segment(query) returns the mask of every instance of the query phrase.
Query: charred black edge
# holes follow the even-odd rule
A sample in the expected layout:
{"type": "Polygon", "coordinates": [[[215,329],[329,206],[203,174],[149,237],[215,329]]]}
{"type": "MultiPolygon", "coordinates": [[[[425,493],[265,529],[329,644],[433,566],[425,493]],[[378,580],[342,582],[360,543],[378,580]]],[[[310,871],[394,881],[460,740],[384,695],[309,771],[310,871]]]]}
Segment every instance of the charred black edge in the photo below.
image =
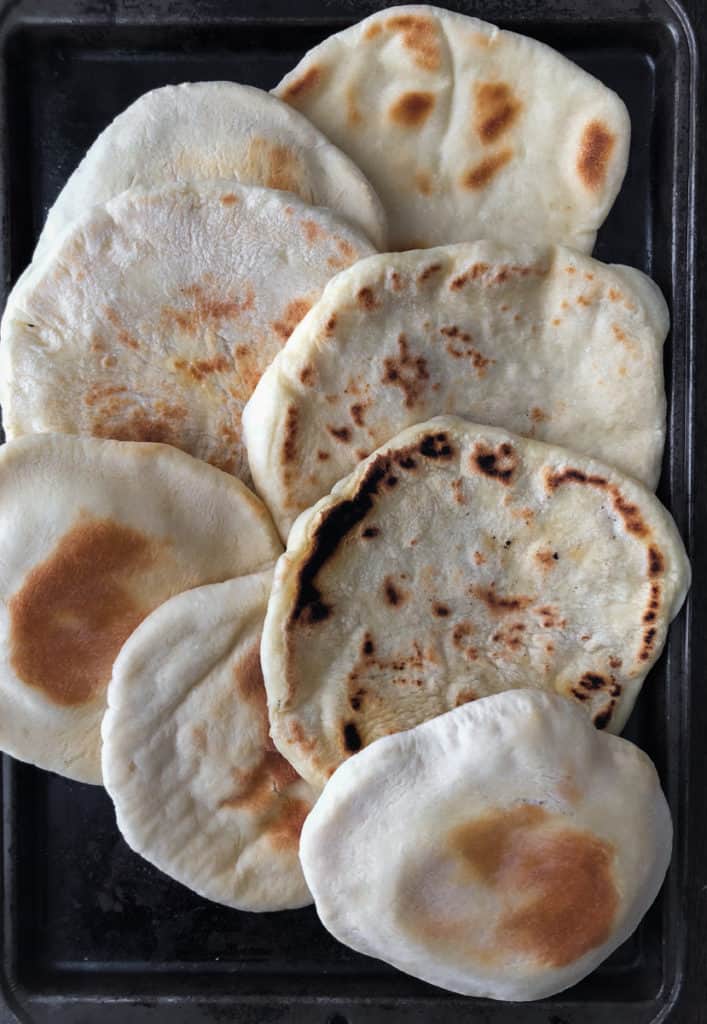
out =
{"type": "Polygon", "coordinates": [[[341,540],[351,532],[365,517],[373,506],[373,497],[377,492],[378,486],[390,470],[390,463],[387,458],[372,464],[367,471],[354,497],[340,502],[325,512],[313,535],[311,553],[299,570],[297,595],[291,617],[293,621],[298,621],[306,610],[310,621],[320,621],[329,615],[330,609],[322,600],[321,593],[315,584],[317,575],[336,550],[341,540]]]}

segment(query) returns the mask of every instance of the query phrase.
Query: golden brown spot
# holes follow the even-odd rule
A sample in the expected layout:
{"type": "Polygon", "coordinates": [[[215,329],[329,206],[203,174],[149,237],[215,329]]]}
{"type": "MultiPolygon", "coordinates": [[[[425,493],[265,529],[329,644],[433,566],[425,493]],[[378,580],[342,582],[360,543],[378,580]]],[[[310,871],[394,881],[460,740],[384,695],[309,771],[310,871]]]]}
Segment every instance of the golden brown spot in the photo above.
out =
{"type": "Polygon", "coordinates": [[[205,753],[207,749],[207,728],[203,725],[202,725],[192,727],[192,738],[195,748],[201,753],[205,753]]]}
{"type": "Polygon", "coordinates": [[[249,771],[234,771],[235,790],[231,794],[220,801],[218,806],[253,811],[261,811],[269,806],[276,796],[299,779],[299,775],[274,747],[271,741],[267,739],[267,746],[259,763],[249,771]]]}
{"type": "Polygon", "coordinates": [[[493,144],[510,128],[517,119],[523,106],[506,83],[499,82],[495,83],[475,83],[475,101],[474,128],[484,145],[493,144]]]}
{"type": "Polygon", "coordinates": [[[541,806],[521,804],[514,807],[492,811],[485,816],[457,827],[449,835],[447,849],[476,882],[502,893],[506,907],[496,928],[491,944],[498,959],[521,955],[547,967],[562,968],[576,961],[609,939],[620,899],[613,878],[614,847],[590,832],[571,827],[561,815],[552,815],[541,806]]]}
{"type": "Polygon", "coordinates": [[[546,488],[551,491],[566,483],[573,483],[586,484],[591,486],[606,487],[608,483],[605,478],[595,475],[588,475],[584,471],[573,468],[566,468],[561,471],[555,472],[549,469],[546,471],[545,478],[546,488]]]}
{"type": "Polygon", "coordinates": [[[382,27],[380,22],[374,22],[366,28],[364,35],[364,39],[371,40],[377,37],[382,31],[382,27]]]}
{"type": "Polygon", "coordinates": [[[558,326],[562,323],[561,318],[557,317],[554,317],[551,322],[553,326],[558,326]]]}
{"type": "Polygon", "coordinates": [[[439,272],[442,268],[442,264],[438,263],[434,263],[427,266],[419,273],[417,279],[418,283],[424,283],[431,277],[439,272]]]}
{"type": "Polygon", "coordinates": [[[332,314],[328,319],[325,325],[325,333],[328,335],[332,334],[336,328],[337,320],[336,314],[332,314]]]}
{"type": "Polygon", "coordinates": [[[596,191],[604,184],[612,151],[616,142],[616,136],[612,134],[604,124],[597,120],[593,120],[586,125],[580,143],[580,147],[577,162],[577,169],[580,179],[587,189],[596,191]]]}
{"type": "Polygon", "coordinates": [[[133,350],[137,350],[141,347],[139,341],[125,329],[117,312],[109,307],[104,307],[104,314],[106,318],[116,330],[116,336],[120,344],[133,350]]]}
{"type": "Polygon", "coordinates": [[[238,202],[237,196],[233,193],[227,193],[221,196],[220,201],[224,206],[231,206],[238,202]]]}
{"type": "Polygon", "coordinates": [[[344,443],[348,443],[351,439],[351,429],[347,426],[336,428],[330,425],[327,425],[328,432],[337,440],[344,443]]]}
{"type": "Polygon", "coordinates": [[[549,549],[541,549],[535,553],[535,558],[542,570],[546,571],[552,568],[557,560],[557,553],[552,551],[549,549]]]}
{"type": "Polygon", "coordinates": [[[454,502],[460,505],[466,504],[466,500],[463,487],[463,478],[456,478],[451,484],[454,502]]]}
{"type": "Polygon", "coordinates": [[[618,290],[612,287],[608,291],[608,296],[610,301],[614,302],[621,301],[623,297],[622,293],[618,290]]]}
{"type": "Polygon", "coordinates": [[[305,820],[310,810],[308,803],[300,799],[284,798],[276,816],[264,831],[271,845],[278,851],[298,850],[301,831],[305,820]]]}
{"type": "Polygon", "coordinates": [[[364,417],[365,409],[364,405],[360,403],[355,403],[350,406],[350,413],[351,417],[357,426],[361,427],[365,425],[365,421],[364,417]]]}
{"type": "Polygon", "coordinates": [[[124,642],[153,607],[153,603],[140,603],[132,592],[143,574],[151,570],[157,559],[156,543],[142,533],[112,520],[83,515],[59,540],[47,558],[28,572],[21,588],[8,602],[10,621],[10,660],[14,671],[23,682],[40,690],[53,703],[69,707],[86,703],[105,687],[110,679],[113,662],[124,642]]]}
{"type": "Polygon", "coordinates": [[[397,359],[393,357],[385,357],[383,361],[384,369],[382,384],[396,386],[402,390],[407,408],[411,408],[420,400],[426,381],[430,379],[426,360],[423,356],[414,357],[410,355],[409,346],[405,334],[400,333],[398,340],[399,355],[397,359]]]}
{"type": "Polygon", "coordinates": [[[311,364],[307,364],[299,371],[298,378],[303,385],[309,387],[313,386],[316,378],[316,372],[314,368],[311,364]]]}
{"type": "Polygon", "coordinates": [[[458,290],[470,281],[476,281],[489,271],[490,267],[487,263],[477,262],[466,271],[453,279],[450,284],[450,290],[458,290]]]}
{"type": "Polygon", "coordinates": [[[317,457],[319,461],[326,461],[330,459],[330,454],[325,451],[320,449],[317,453],[317,457]]]}
{"type": "Polygon", "coordinates": [[[494,177],[513,157],[513,149],[506,148],[484,158],[465,172],[461,180],[461,184],[465,188],[473,190],[479,190],[486,187],[494,177]]]}
{"type": "Polygon", "coordinates": [[[403,36],[403,44],[412,54],[416,64],[424,70],[435,71],[439,69],[441,61],[441,56],[435,23],[432,19],[417,14],[399,14],[388,18],[385,23],[385,29],[392,31],[400,31],[403,36]]]}
{"type": "Polygon", "coordinates": [[[261,720],[266,726],[266,733],[268,728],[268,719],[266,701],[266,694],[260,659],[260,645],[257,641],[234,666],[233,673],[235,687],[241,698],[255,707],[261,720]]]}
{"type": "Polygon", "coordinates": [[[650,545],[648,549],[648,569],[650,577],[656,577],[661,575],[665,570],[665,562],[661,550],[654,545],[650,545]]]}
{"type": "Polygon", "coordinates": [[[474,561],[477,566],[482,565],[486,563],[486,558],[480,550],[475,550],[473,555],[474,561]]]}
{"type": "Polygon", "coordinates": [[[419,192],[423,195],[428,196],[432,194],[433,190],[433,181],[431,175],[424,171],[416,171],[414,177],[415,184],[419,192]]]}
{"type": "Polygon", "coordinates": [[[472,471],[480,473],[507,485],[512,481],[513,475],[519,464],[519,458],[512,445],[507,442],[501,443],[494,449],[483,442],[476,442],[471,455],[470,462],[472,471]]]}
{"type": "Polygon", "coordinates": [[[303,299],[297,299],[290,302],[287,306],[282,316],[282,319],[273,323],[272,327],[283,343],[287,340],[294,329],[304,316],[308,313],[311,308],[311,303],[303,299]]]}
{"type": "Polygon", "coordinates": [[[287,410],[284,425],[284,437],[282,446],[281,463],[286,466],[295,462],[297,458],[298,428],[298,424],[299,414],[296,406],[290,405],[287,410]]]}
{"type": "Polygon", "coordinates": [[[282,99],[289,103],[296,105],[302,99],[315,90],[319,89],[323,83],[326,71],[324,67],[313,65],[306,70],[299,78],[289,84],[282,94],[282,99]]]}
{"type": "Polygon", "coordinates": [[[525,596],[509,596],[503,597],[497,594],[494,583],[487,587],[473,586],[470,589],[472,594],[484,602],[492,614],[506,614],[515,611],[519,611],[525,608],[532,602],[532,598],[525,596]]]}
{"type": "Polygon", "coordinates": [[[321,226],[314,221],[309,219],[303,220],[301,225],[308,243],[312,244],[325,237],[325,233],[321,226]]]}
{"type": "Polygon", "coordinates": [[[208,296],[205,289],[199,283],[181,288],[181,292],[187,300],[191,300],[191,307],[180,309],[170,306],[163,306],[160,312],[160,324],[164,328],[173,330],[175,326],[187,333],[196,334],[219,325],[225,320],[233,320],[253,305],[254,295],[251,289],[244,300],[231,299],[227,300],[208,296]]]}
{"type": "Polygon", "coordinates": [[[361,288],[357,294],[357,302],[360,307],[368,311],[375,309],[378,304],[376,301],[372,288],[366,286],[366,287],[361,288]]]}
{"type": "Polygon", "coordinates": [[[363,117],[357,103],[357,94],[355,86],[349,85],[346,90],[346,97],[347,119],[348,124],[353,127],[358,127],[363,121],[363,117]]]}
{"type": "Polygon", "coordinates": [[[175,360],[174,364],[174,368],[179,371],[183,371],[191,377],[195,381],[199,382],[214,373],[220,373],[232,369],[232,363],[225,355],[220,354],[210,359],[200,359],[189,361],[182,359],[175,360]]]}
{"type": "Polygon", "coordinates": [[[450,616],[450,607],[442,603],[433,603],[433,614],[437,617],[443,618],[450,616]]]}
{"type": "Polygon", "coordinates": [[[467,688],[458,693],[455,699],[455,707],[459,707],[466,703],[476,700],[478,696],[473,689],[467,688]]]}
{"type": "Polygon", "coordinates": [[[409,128],[421,126],[430,114],[435,104],[435,96],[432,92],[412,91],[402,95],[394,102],[389,111],[390,118],[399,125],[409,128]]]}
{"type": "Polygon", "coordinates": [[[548,414],[544,410],[539,407],[535,406],[530,411],[530,419],[536,424],[543,422],[549,419],[548,414]]]}
{"type": "Polygon", "coordinates": [[[407,595],[398,587],[389,575],[383,582],[383,592],[386,603],[393,607],[400,607],[407,599],[407,595]]]}

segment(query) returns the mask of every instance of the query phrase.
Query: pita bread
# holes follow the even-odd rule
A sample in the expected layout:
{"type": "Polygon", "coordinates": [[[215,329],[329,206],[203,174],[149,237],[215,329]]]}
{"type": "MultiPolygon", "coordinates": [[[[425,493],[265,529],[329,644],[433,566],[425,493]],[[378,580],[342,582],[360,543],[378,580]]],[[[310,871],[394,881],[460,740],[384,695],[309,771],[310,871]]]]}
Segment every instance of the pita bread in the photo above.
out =
{"type": "Polygon", "coordinates": [[[113,662],[125,640],[149,613],[171,596],[202,584],[218,582],[271,566],[282,549],[268,513],[257,498],[237,480],[166,445],[136,444],[39,434],[2,446],[0,457],[0,748],[13,756],[80,781],[101,782],[99,729],[113,662]]]}
{"type": "Polygon", "coordinates": [[[225,181],[172,186],[153,192],[131,190],[84,216],[21,278],[9,298],[0,329],[0,391],[7,437],[14,438],[27,433],[60,432],[125,440],[166,442],[248,481],[247,460],[241,439],[241,410],[262,373],[332,275],[372,250],[367,241],[325,210],[317,210],[285,194],[225,181]]]}
{"type": "Polygon", "coordinates": [[[691,570],[672,517],[651,493],[627,476],[587,457],[453,417],[440,417],[404,431],[362,463],[327,496],[297,519],[278,565],[263,634],[262,659],[274,743],[300,774],[314,785],[323,785],[340,762],[377,738],[410,727],[468,701],[512,688],[536,688],[557,692],[582,705],[597,727],[617,732],[623,727],[646,675],[662,649],[669,624],[684,600],[691,570]]]}
{"type": "Polygon", "coordinates": [[[312,49],[275,89],[274,94],[302,112],[360,166],[375,188],[387,212],[389,248],[402,250],[486,238],[510,245],[526,242],[563,243],[589,253],[620,188],[628,165],[630,118],[621,98],[589,74],[544,44],[452,11],[421,5],[386,9],[331,37],[312,49]]]}
{"type": "Polygon", "coordinates": [[[362,172],[303,116],[268,93],[249,86],[228,82],[201,82],[162,87],[146,93],[126,109],[98,136],[50,209],[34,255],[46,250],[69,224],[82,217],[91,205],[102,204],[131,187],[151,189],[176,182],[232,178],[246,185],[258,185],[295,194],[306,203],[329,208],[367,236],[379,248],[385,248],[386,220],[380,201],[362,172]]]}
{"type": "Polygon", "coordinates": [[[412,252],[371,256],[334,278],[263,376],[244,412],[243,423],[253,481],[272,513],[284,538],[296,515],[313,504],[364,457],[406,427],[441,413],[451,413],[591,454],[654,487],[658,479],[665,435],[665,403],[662,347],[670,324],[666,304],[657,286],[641,272],[622,266],[609,266],[562,247],[522,247],[512,250],[486,241],[412,252]]]}
{"type": "Polygon", "coordinates": [[[342,942],[436,985],[462,994],[508,1000],[542,999],[566,988],[588,974],[633,932],[658,893],[670,860],[672,833],[670,813],[652,761],[632,743],[592,730],[588,718],[567,700],[523,689],[495,695],[448,713],[407,732],[379,740],[336,771],[305,824],[301,842],[301,860],[323,924],[342,942]]]}
{"type": "Polygon", "coordinates": [[[300,828],[314,801],[313,791],[276,751],[269,738],[266,700],[259,659],[260,636],[273,574],[269,571],[192,590],[172,598],[150,615],[128,639],[115,662],[102,729],[103,780],[115,804],[118,826],[130,846],[166,873],[208,898],[241,910],[262,911],[300,907],[311,902],[298,859],[300,828]]]}

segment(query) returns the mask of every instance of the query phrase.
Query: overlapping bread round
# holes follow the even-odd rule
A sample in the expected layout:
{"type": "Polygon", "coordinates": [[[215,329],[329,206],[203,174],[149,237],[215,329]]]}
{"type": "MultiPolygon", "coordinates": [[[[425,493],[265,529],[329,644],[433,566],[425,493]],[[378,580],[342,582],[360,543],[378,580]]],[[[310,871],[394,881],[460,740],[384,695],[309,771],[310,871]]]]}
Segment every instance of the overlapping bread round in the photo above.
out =
{"type": "Polygon", "coordinates": [[[343,943],[453,992],[509,1000],[540,999],[567,988],[589,973],[631,934],[657,895],[670,859],[672,834],[670,813],[652,761],[631,742],[596,731],[581,710],[563,698],[522,689],[496,695],[447,713],[412,730],[382,739],[337,769],[304,825],[300,857],[322,923],[343,943]]]}
{"type": "Polygon", "coordinates": [[[299,907],[311,902],[298,859],[300,829],[315,799],[312,791],[271,744],[259,654],[261,630],[273,574],[268,571],[194,589],[170,599],[145,619],[124,645],[114,665],[102,727],[102,759],[104,783],[115,804],[118,826],[130,846],[158,867],[203,896],[242,910],[261,911],[299,907]]]}
{"type": "Polygon", "coordinates": [[[547,45],[464,15],[424,4],[383,10],[315,45],[273,92],[305,115],[358,164],[377,190],[388,216],[389,248],[402,250],[487,237],[511,245],[527,242],[564,243],[589,253],[597,232],[617,195],[627,167],[630,135],[630,117],[621,99],[606,86],[547,45]]]}
{"type": "Polygon", "coordinates": [[[561,246],[502,246],[488,241],[367,257],[334,278],[264,374],[244,412],[243,423],[251,471],[257,489],[270,508],[284,538],[299,511],[309,507],[369,453],[405,428],[439,414],[450,413],[572,448],[606,461],[654,488],[658,480],[665,433],[665,403],[662,349],[669,325],[667,306],[657,286],[641,272],[622,266],[609,266],[561,246]]]}
{"type": "Polygon", "coordinates": [[[126,440],[166,442],[247,480],[247,460],[241,438],[241,411],[260,376],[332,275],[373,250],[366,238],[328,210],[314,208],[285,193],[225,180],[187,184],[170,184],[154,191],[131,189],[101,206],[93,207],[43,251],[13,289],[2,320],[0,352],[0,394],[7,437],[50,431],[126,440]]]}
{"type": "Polygon", "coordinates": [[[277,567],[263,635],[262,658],[274,742],[310,783],[322,786],[340,762],[385,734],[411,727],[463,703],[507,689],[529,687],[560,693],[581,706],[597,727],[617,733],[625,723],[645,677],[663,647],[669,623],[680,608],[689,583],[689,563],[673,520],[654,495],[634,480],[587,456],[453,417],[439,417],[406,430],[377,451],[295,522],[277,567]]]}
{"type": "Polygon", "coordinates": [[[129,443],[55,435],[37,435],[3,445],[0,457],[0,747],[11,755],[84,782],[100,783],[100,728],[113,662],[127,638],[150,612],[173,595],[203,584],[219,582],[271,566],[281,550],[274,526],[262,503],[240,481],[166,445],[129,443]]]}
{"type": "Polygon", "coordinates": [[[132,187],[151,189],[176,182],[227,179],[288,192],[315,206],[328,207],[366,235],[377,248],[385,248],[386,224],[380,201],[359,168],[303,116],[268,93],[254,87],[233,82],[217,81],[169,85],[146,92],[114,119],[95,140],[50,209],[34,255],[46,250],[69,224],[82,217],[90,206],[103,203],[132,187]]]}

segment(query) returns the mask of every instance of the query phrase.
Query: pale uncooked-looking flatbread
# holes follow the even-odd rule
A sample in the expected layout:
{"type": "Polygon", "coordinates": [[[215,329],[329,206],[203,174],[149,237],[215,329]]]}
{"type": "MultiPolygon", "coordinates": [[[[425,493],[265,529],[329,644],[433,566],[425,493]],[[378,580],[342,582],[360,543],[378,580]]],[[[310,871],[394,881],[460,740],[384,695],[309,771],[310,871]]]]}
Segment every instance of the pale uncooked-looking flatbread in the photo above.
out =
{"type": "Polygon", "coordinates": [[[148,614],[173,595],[203,584],[218,582],[269,567],[282,550],[273,523],[261,502],[239,481],[166,445],[128,443],[54,435],[39,435],[7,443],[0,452],[0,748],[13,756],[84,782],[100,783],[100,728],[113,661],[127,638],[148,614]]]}
{"type": "Polygon", "coordinates": [[[577,708],[562,698],[525,690],[495,695],[458,709],[401,734],[380,740],[336,770],[305,824],[301,844],[302,864],[322,922],[340,941],[425,980],[458,993],[509,1000],[540,999],[567,988],[589,973],[633,932],[659,891],[671,856],[671,816],[653,763],[640,749],[625,740],[597,732],[577,708]]]}
{"type": "Polygon", "coordinates": [[[561,693],[582,706],[598,728],[618,732],[625,723],[644,679],[663,647],[669,624],[683,602],[690,578],[689,562],[674,522],[656,497],[632,479],[589,457],[453,417],[440,417],[404,431],[368,459],[295,522],[277,567],[263,635],[262,658],[274,743],[312,785],[322,785],[341,761],[383,735],[410,727],[465,702],[508,689],[530,687],[561,693]]]}
{"type": "Polygon", "coordinates": [[[244,411],[243,426],[252,477],[284,538],[297,514],[312,505],[364,457],[406,427],[446,412],[591,454],[654,487],[658,479],[665,434],[665,404],[662,349],[669,325],[668,311],[660,290],[648,277],[629,267],[609,266],[562,247],[519,246],[514,250],[488,241],[365,258],[333,279],[264,374],[244,411]]]}
{"type": "Polygon", "coordinates": [[[389,248],[406,249],[486,238],[508,244],[558,242],[588,253],[621,185],[628,164],[630,117],[621,99],[598,80],[544,44],[464,15],[427,5],[387,8],[327,39],[306,54],[273,92],[299,110],[354,160],[372,182],[387,212],[389,248]]]}
{"type": "Polygon", "coordinates": [[[181,593],[157,608],[132,634],[117,657],[107,695],[108,707],[102,723],[102,759],[104,783],[115,804],[118,827],[131,847],[166,873],[206,897],[242,910],[261,911],[300,907],[312,902],[298,862],[300,828],[314,801],[314,793],[275,749],[270,739],[265,694],[259,658],[260,636],[272,579],[272,570],[181,593]]]}
{"type": "Polygon", "coordinates": [[[262,373],[332,275],[373,250],[367,240],[327,210],[312,207],[283,192],[223,181],[166,186],[156,191],[130,190],[89,212],[65,231],[26,271],[10,295],[0,327],[0,398],[7,437],[50,431],[126,440],[166,442],[248,481],[247,460],[241,439],[241,411],[262,373]]]}
{"type": "Polygon", "coordinates": [[[50,208],[34,256],[45,250],[70,223],[84,215],[90,206],[103,203],[131,187],[153,188],[174,182],[230,178],[247,185],[258,185],[292,193],[311,205],[329,207],[365,234],[379,248],[385,248],[386,220],[379,199],[359,168],[316,129],[309,120],[261,89],[231,82],[215,81],[166,86],[147,92],[117,116],[97,138],[50,208]]]}

